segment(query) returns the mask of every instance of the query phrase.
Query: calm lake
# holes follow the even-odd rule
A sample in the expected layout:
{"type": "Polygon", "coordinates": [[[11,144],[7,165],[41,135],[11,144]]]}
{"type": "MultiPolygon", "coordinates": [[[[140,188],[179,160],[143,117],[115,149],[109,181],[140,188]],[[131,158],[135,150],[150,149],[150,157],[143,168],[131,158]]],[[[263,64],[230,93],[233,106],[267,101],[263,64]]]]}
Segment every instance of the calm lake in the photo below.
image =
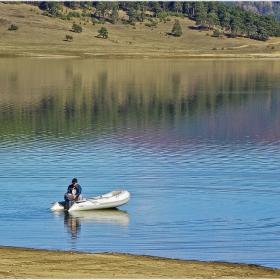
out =
{"type": "Polygon", "coordinates": [[[2,187],[0,237],[0,245],[9,246],[89,252],[118,252],[207,261],[220,261],[256,264],[280,269],[280,172],[280,60],[258,59],[206,60],[108,59],[0,58],[0,134],[1,144],[0,175],[2,187]],[[50,212],[51,202],[62,200],[67,187],[74,177],[78,178],[84,197],[100,195],[115,189],[127,189],[131,195],[131,201],[117,210],[95,211],[70,215],[50,212]]]}

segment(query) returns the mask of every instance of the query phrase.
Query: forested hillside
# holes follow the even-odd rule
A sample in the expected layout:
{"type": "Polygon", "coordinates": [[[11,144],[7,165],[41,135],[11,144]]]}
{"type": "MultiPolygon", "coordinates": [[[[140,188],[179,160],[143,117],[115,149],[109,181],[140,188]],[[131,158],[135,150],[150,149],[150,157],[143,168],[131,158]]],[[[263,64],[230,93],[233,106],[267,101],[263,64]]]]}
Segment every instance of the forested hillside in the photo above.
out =
{"type": "MultiPolygon", "coordinates": [[[[134,25],[137,22],[145,22],[146,26],[156,27],[159,22],[165,22],[170,20],[169,16],[186,17],[195,21],[198,30],[205,29],[213,31],[213,36],[242,37],[265,41],[272,37],[280,37],[280,23],[271,15],[262,15],[250,10],[246,2],[235,2],[235,5],[224,2],[214,2],[210,1],[204,2],[197,1],[193,2],[172,2],[165,1],[159,2],[153,1],[147,2],[143,1],[105,2],[87,2],[89,1],[79,2],[68,1],[66,2],[25,2],[27,3],[38,6],[46,16],[59,18],[63,20],[72,20],[76,18],[82,18],[89,17],[93,24],[107,22],[114,24],[121,21],[124,24],[134,25]],[[126,17],[120,17],[120,11],[126,12],[126,17]]],[[[276,9],[279,5],[271,5],[269,7],[276,9]]],[[[180,33],[173,32],[173,36],[180,36],[180,33]]],[[[263,10],[267,7],[262,3],[263,10]]],[[[257,1],[254,6],[257,7],[257,1]]]]}
{"type": "Polygon", "coordinates": [[[279,22],[280,20],[280,2],[278,1],[240,1],[236,2],[228,2],[229,5],[239,6],[242,7],[248,11],[252,11],[252,12],[261,14],[266,15],[271,15],[275,17],[279,22]]]}

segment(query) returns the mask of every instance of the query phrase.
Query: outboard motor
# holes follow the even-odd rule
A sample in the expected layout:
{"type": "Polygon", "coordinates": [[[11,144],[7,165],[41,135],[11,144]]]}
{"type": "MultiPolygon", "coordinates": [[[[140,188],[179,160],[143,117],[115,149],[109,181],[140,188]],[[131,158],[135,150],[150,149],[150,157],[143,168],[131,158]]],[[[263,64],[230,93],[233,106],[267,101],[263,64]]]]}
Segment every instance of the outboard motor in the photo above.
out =
{"type": "Polygon", "coordinates": [[[65,193],[64,195],[65,205],[64,203],[64,208],[65,210],[69,210],[69,209],[74,203],[74,199],[73,194],[69,193],[65,193]]]}

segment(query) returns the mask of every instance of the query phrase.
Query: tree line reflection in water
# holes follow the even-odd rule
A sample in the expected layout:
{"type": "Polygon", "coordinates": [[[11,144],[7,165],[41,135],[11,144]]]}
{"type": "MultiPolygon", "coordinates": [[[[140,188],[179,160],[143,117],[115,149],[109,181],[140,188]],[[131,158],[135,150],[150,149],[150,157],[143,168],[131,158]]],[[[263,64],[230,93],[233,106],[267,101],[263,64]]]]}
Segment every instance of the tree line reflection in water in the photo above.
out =
{"type": "Polygon", "coordinates": [[[36,81],[32,76],[32,72],[38,70],[41,65],[37,59],[34,69],[26,76],[23,66],[16,70],[10,65],[5,75],[1,75],[3,79],[9,77],[8,82],[3,83],[3,93],[0,97],[0,104],[1,135],[9,136],[22,135],[32,136],[45,133],[53,137],[70,135],[74,132],[92,132],[96,135],[105,130],[112,131],[117,127],[134,127],[139,131],[156,124],[167,125],[175,125],[186,128],[194,125],[201,128],[200,133],[204,130],[216,128],[218,116],[222,113],[220,125],[224,119],[224,129],[229,126],[241,131],[247,127],[257,130],[261,130],[268,125],[273,128],[279,124],[278,100],[279,84],[279,62],[265,61],[171,61],[163,62],[155,60],[147,63],[143,61],[121,61],[117,60],[112,62],[74,60],[70,63],[63,61],[47,64],[46,68],[41,69],[36,81]],[[52,71],[58,63],[61,72],[52,71]],[[43,79],[42,75],[48,71],[47,77],[43,79]],[[86,71],[93,68],[91,75],[86,71]],[[201,127],[203,122],[208,127],[201,127]]]}

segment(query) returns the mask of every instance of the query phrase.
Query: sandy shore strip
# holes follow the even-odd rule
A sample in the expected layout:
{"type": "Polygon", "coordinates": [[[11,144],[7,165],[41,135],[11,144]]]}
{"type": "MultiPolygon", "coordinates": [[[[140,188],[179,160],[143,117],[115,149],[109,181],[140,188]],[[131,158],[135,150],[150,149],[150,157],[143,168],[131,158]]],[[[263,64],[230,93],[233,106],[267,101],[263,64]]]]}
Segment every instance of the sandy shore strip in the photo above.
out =
{"type": "Polygon", "coordinates": [[[106,279],[122,278],[131,279],[144,279],[151,278],[155,279],[186,278],[275,278],[280,278],[280,270],[254,265],[214,262],[187,261],[183,260],[137,255],[114,253],[102,253],[98,254],[73,252],[71,251],[56,251],[9,247],[0,246],[1,259],[0,278],[4,279],[9,278],[22,278],[37,279],[41,278],[48,279],[67,279],[71,278],[106,279]]]}

